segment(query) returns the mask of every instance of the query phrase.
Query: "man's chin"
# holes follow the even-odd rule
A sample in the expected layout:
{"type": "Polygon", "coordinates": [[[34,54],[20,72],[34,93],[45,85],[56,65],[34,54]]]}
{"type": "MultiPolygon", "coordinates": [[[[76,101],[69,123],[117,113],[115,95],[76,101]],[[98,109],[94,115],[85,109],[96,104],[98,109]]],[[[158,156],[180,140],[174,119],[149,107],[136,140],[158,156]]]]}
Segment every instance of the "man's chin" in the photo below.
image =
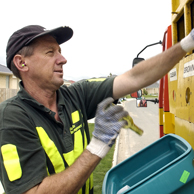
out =
{"type": "Polygon", "coordinates": [[[64,81],[62,81],[57,83],[56,84],[56,85],[58,88],[62,86],[64,83],[64,81]]]}
{"type": "Polygon", "coordinates": [[[53,83],[53,85],[55,88],[55,90],[57,90],[63,85],[64,81],[63,80],[59,81],[60,80],[56,81],[57,82],[53,83]]]}

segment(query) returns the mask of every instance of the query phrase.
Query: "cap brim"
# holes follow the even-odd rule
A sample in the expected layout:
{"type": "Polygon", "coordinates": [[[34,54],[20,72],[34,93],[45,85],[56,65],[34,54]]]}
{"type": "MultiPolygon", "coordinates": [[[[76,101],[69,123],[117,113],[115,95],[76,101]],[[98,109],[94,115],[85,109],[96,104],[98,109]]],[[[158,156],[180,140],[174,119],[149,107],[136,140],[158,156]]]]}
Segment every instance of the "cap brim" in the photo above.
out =
{"type": "Polygon", "coordinates": [[[50,35],[54,37],[59,45],[60,44],[61,44],[69,40],[73,35],[73,30],[71,28],[64,26],[62,27],[57,28],[50,30],[45,30],[45,32],[43,32],[34,37],[28,41],[25,45],[27,45],[35,39],[42,36],[46,35],[50,35]]]}

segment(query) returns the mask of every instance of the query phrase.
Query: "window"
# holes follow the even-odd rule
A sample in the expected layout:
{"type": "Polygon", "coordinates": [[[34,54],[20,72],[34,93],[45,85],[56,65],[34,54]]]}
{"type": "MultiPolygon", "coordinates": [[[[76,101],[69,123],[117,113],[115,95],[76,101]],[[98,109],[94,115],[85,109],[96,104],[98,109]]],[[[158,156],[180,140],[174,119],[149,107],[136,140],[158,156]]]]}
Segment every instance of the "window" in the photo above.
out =
{"type": "Polygon", "coordinates": [[[185,37],[184,22],[184,13],[177,22],[177,30],[178,42],[185,37]]]}
{"type": "Polygon", "coordinates": [[[191,26],[192,24],[191,29],[193,29],[194,27],[194,2],[192,2],[190,6],[191,8],[191,26]]]}

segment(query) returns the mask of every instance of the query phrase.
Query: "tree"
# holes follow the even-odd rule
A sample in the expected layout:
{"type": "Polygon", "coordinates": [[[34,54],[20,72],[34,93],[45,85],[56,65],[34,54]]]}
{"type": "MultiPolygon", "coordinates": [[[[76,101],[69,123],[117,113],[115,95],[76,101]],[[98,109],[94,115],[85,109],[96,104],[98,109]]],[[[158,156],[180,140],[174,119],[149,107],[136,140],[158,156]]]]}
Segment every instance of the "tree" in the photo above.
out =
{"type": "Polygon", "coordinates": [[[110,73],[108,77],[111,77],[112,75],[112,73],[110,73]]]}
{"type": "Polygon", "coordinates": [[[143,94],[146,95],[149,93],[147,91],[144,87],[143,92],[143,94]]]}

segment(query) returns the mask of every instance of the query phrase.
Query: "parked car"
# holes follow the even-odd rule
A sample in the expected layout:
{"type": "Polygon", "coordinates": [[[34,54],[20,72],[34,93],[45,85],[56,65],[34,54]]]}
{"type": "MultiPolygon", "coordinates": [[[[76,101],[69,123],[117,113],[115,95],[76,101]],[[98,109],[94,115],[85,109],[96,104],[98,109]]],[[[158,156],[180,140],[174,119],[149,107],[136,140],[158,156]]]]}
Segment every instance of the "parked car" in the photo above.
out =
{"type": "Polygon", "coordinates": [[[116,104],[120,104],[124,101],[126,101],[126,97],[122,97],[124,98],[119,98],[118,103],[116,104]]]}
{"type": "Polygon", "coordinates": [[[117,103],[117,104],[121,104],[123,100],[121,99],[123,98],[120,98],[117,103]]]}

